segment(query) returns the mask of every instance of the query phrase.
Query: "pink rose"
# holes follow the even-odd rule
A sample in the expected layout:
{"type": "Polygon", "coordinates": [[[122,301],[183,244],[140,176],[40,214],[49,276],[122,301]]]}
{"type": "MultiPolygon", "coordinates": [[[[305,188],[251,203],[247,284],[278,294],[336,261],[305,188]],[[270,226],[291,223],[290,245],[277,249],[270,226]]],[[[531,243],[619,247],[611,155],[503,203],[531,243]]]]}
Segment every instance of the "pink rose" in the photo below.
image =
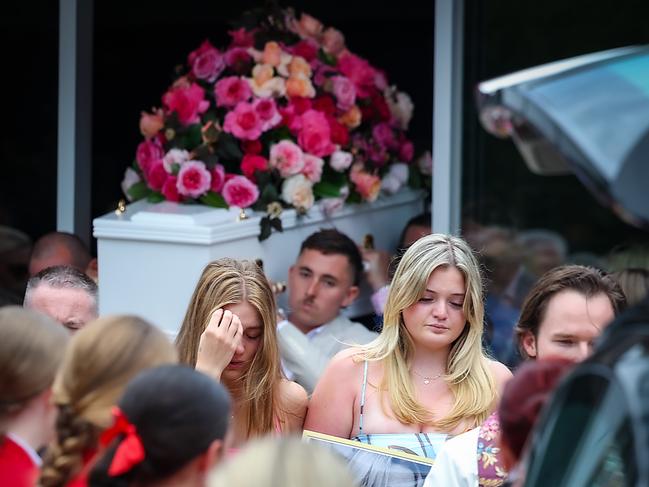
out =
{"type": "Polygon", "coordinates": [[[253,102],[253,106],[262,123],[262,131],[266,131],[276,126],[282,121],[282,116],[278,111],[274,99],[257,99],[253,102]]]}
{"type": "Polygon", "coordinates": [[[152,162],[149,167],[145,177],[147,181],[148,186],[155,191],[160,191],[165,181],[169,175],[166,171],[164,167],[162,159],[159,159],[152,162]]]}
{"type": "Polygon", "coordinates": [[[323,29],[323,25],[320,21],[308,14],[302,13],[299,21],[295,23],[293,27],[295,31],[300,37],[305,38],[312,38],[316,39],[320,37],[323,29]]]}
{"type": "Polygon", "coordinates": [[[136,157],[137,162],[143,174],[147,174],[150,165],[156,160],[161,159],[164,155],[163,149],[157,141],[149,140],[141,143],[137,146],[136,157]]]}
{"type": "Polygon", "coordinates": [[[205,112],[209,106],[209,102],[203,98],[205,94],[204,89],[194,82],[190,84],[180,84],[175,86],[164,94],[162,99],[169,112],[176,112],[179,122],[184,125],[196,123],[200,121],[199,115],[205,112]]]}
{"type": "Polygon", "coordinates": [[[255,30],[248,31],[243,27],[236,30],[228,31],[228,34],[231,36],[232,40],[231,46],[241,47],[245,48],[254,46],[254,40],[255,30]]]}
{"type": "Polygon", "coordinates": [[[219,50],[214,47],[207,39],[198,49],[190,53],[188,59],[188,63],[192,68],[192,72],[197,79],[205,80],[211,83],[219,76],[225,67],[225,63],[222,55],[219,50]]]}
{"type": "Polygon", "coordinates": [[[414,146],[412,142],[406,139],[402,143],[399,149],[399,159],[403,162],[409,162],[413,159],[414,153],[414,146]]]}
{"type": "Polygon", "coordinates": [[[253,62],[252,58],[245,48],[241,47],[233,47],[225,52],[224,56],[225,64],[236,72],[241,73],[253,62]]]}
{"type": "Polygon", "coordinates": [[[232,107],[236,106],[238,103],[246,101],[253,95],[248,82],[241,77],[231,76],[220,80],[215,84],[214,91],[217,106],[232,107]]]}
{"type": "Polygon", "coordinates": [[[197,161],[194,160],[184,163],[180,170],[177,177],[177,188],[179,194],[193,198],[198,198],[210,189],[211,183],[211,175],[202,161],[197,161]]]}
{"type": "Polygon", "coordinates": [[[304,157],[302,149],[290,140],[283,140],[278,143],[271,146],[269,162],[270,166],[277,169],[283,178],[300,173],[304,167],[304,157]]]}
{"type": "Polygon", "coordinates": [[[212,170],[211,175],[211,190],[218,193],[221,192],[225,182],[225,170],[223,165],[217,163],[212,170]]]}
{"type": "Polygon", "coordinates": [[[235,206],[241,208],[246,208],[254,204],[257,200],[259,196],[259,190],[256,185],[244,176],[234,176],[228,179],[223,188],[222,194],[226,202],[230,206],[235,206]]]}
{"type": "Polygon", "coordinates": [[[151,114],[145,112],[141,112],[141,116],[139,125],[140,131],[147,140],[155,137],[164,125],[163,115],[163,111],[161,109],[157,109],[151,114]]]}
{"type": "Polygon", "coordinates": [[[177,188],[177,176],[168,176],[163,185],[161,191],[166,200],[174,202],[180,202],[181,198],[177,188]]]}
{"type": "Polygon", "coordinates": [[[323,113],[313,110],[307,110],[301,117],[301,122],[302,126],[298,136],[298,143],[303,150],[319,157],[323,157],[332,153],[336,147],[331,141],[331,136],[329,124],[326,117],[323,113]]]}
{"type": "Polygon", "coordinates": [[[291,47],[289,52],[295,56],[299,56],[310,62],[316,58],[318,51],[319,47],[317,43],[310,39],[304,39],[299,42],[291,47]]]}
{"type": "Polygon", "coordinates": [[[241,147],[242,151],[246,154],[253,154],[257,155],[262,153],[263,147],[262,143],[258,140],[252,140],[250,141],[241,141],[241,147]]]}
{"type": "Polygon", "coordinates": [[[224,131],[232,134],[239,139],[248,140],[254,140],[259,138],[262,133],[262,122],[252,104],[245,102],[241,102],[236,105],[234,110],[227,113],[225,118],[224,131]]]}
{"type": "Polygon", "coordinates": [[[353,82],[356,88],[358,97],[364,98],[370,96],[370,89],[375,86],[375,69],[364,59],[350,53],[345,53],[338,59],[338,69],[353,82]]]}
{"type": "Polygon", "coordinates": [[[398,147],[398,143],[396,139],[393,131],[390,125],[385,122],[377,124],[372,128],[372,134],[373,138],[379,146],[383,149],[394,149],[398,147]]]}
{"type": "Polygon", "coordinates": [[[310,154],[304,154],[304,166],[302,172],[303,175],[313,183],[317,183],[321,180],[324,162],[322,158],[317,157],[310,154]]]}
{"type": "Polygon", "coordinates": [[[329,161],[330,165],[335,171],[339,172],[343,172],[348,169],[351,165],[353,161],[353,155],[345,151],[339,150],[332,153],[329,161]]]}
{"type": "Polygon", "coordinates": [[[342,76],[333,76],[331,80],[332,91],[337,101],[338,108],[344,111],[348,110],[356,103],[356,90],[354,85],[349,78],[342,76]]]}
{"type": "Polygon", "coordinates": [[[323,63],[317,59],[312,61],[312,68],[315,73],[313,79],[314,84],[317,86],[323,86],[328,83],[328,81],[332,75],[336,75],[339,74],[337,70],[330,65],[323,63]]]}
{"type": "Polygon", "coordinates": [[[345,39],[342,33],[334,28],[330,27],[325,30],[322,38],[323,48],[325,51],[335,56],[339,54],[344,50],[345,46],[345,39]]]}
{"type": "Polygon", "coordinates": [[[241,164],[241,170],[244,175],[249,179],[254,180],[255,171],[264,171],[268,170],[268,160],[262,156],[258,155],[250,154],[246,154],[243,158],[241,164]]]}

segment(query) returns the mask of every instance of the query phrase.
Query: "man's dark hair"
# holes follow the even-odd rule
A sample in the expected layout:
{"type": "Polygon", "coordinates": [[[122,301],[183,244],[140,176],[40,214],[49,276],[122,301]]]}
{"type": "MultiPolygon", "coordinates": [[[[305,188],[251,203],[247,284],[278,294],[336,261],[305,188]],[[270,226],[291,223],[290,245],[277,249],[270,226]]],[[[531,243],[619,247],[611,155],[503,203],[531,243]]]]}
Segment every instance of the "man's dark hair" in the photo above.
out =
{"type": "Polygon", "coordinates": [[[73,267],[69,266],[53,266],[44,269],[34,276],[30,278],[27,284],[24,301],[25,306],[29,308],[29,302],[32,291],[42,284],[46,284],[54,288],[64,288],[79,289],[84,291],[91,296],[96,304],[98,300],[98,286],[93,280],[84,273],[73,267]]]}
{"type": "Polygon", "coordinates": [[[567,265],[555,268],[545,273],[537,282],[527,296],[523,304],[519,320],[515,328],[517,340],[521,354],[525,357],[528,357],[522,345],[523,339],[527,332],[531,332],[536,337],[539,331],[540,324],[543,320],[550,299],[559,292],[566,290],[573,290],[589,298],[599,294],[605,294],[609,299],[616,316],[627,307],[626,298],[620,285],[610,276],[595,268],[576,265],[567,265]]]}
{"type": "Polygon", "coordinates": [[[404,242],[406,233],[410,227],[415,226],[427,227],[431,227],[431,221],[432,217],[430,212],[424,212],[413,217],[409,220],[403,228],[399,240],[399,249],[405,249],[404,242]]]}
{"type": "Polygon", "coordinates": [[[353,285],[358,286],[363,272],[363,264],[361,255],[355,242],[346,235],[335,229],[323,229],[309,236],[302,244],[300,250],[300,255],[307,249],[316,250],[326,255],[342,255],[346,256],[350,264],[351,268],[353,285]]]}

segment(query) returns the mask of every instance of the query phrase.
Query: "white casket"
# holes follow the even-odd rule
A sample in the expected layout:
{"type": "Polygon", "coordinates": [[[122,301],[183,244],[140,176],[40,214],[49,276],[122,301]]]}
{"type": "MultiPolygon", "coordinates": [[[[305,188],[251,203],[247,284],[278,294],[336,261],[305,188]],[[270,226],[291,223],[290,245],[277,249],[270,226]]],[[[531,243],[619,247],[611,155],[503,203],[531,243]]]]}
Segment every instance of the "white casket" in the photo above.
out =
{"type": "MultiPolygon", "coordinates": [[[[253,214],[246,220],[238,220],[239,211],[234,209],[226,210],[199,205],[184,205],[167,202],[152,204],[141,200],[128,206],[123,214],[109,213],[94,220],[94,234],[98,242],[100,314],[126,313],[140,315],[160,327],[171,336],[176,335],[182,322],[187,305],[201,272],[206,264],[221,257],[248,259],[262,259],[267,276],[274,281],[287,281],[288,268],[295,261],[301,242],[308,236],[321,228],[334,227],[345,233],[360,244],[365,234],[372,233],[376,247],[391,250],[395,248],[404,225],[412,217],[423,211],[423,193],[403,188],[397,195],[379,198],[376,202],[345,206],[331,217],[326,217],[316,206],[305,216],[299,218],[294,210],[287,210],[281,215],[284,233],[273,232],[270,238],[260,243],[258,239],[260,215],[253,214]]],[[[345,311],[351,317],[370,313],[369,289],[364,289],[359,299],[345,311]]],[[[280,306],[286,306],[285,295],[279,299],[280,306]]]]}

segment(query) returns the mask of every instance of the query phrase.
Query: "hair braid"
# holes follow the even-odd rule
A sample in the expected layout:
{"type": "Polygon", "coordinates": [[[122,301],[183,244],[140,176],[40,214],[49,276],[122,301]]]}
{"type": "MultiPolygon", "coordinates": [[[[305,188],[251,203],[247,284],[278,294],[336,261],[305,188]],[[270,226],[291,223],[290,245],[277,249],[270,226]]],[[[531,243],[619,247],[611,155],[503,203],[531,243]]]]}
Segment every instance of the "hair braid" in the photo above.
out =
{"type": "Polygon", "coordinates": [[[57,441],[52,444],[49,449],[43,465],[40,481],[41,487],[55,487],[64,486],[82,467],[84,451],[96,444],[98,433],[97,427],[77,415],[70,405],[59,405],[59,411],[56,425],[57,441]]]}

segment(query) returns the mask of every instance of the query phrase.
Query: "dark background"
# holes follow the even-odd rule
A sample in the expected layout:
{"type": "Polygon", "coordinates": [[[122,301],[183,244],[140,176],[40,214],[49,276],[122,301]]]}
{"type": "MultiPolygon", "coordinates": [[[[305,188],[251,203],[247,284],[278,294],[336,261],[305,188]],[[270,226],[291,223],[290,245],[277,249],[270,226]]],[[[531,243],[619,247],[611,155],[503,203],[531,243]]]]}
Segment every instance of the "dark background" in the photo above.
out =
{"type": "MultiPolygon", "coordinates": [[[[551,228],[568,237],[572,251],[587,250],[603,253],[620,242],[640,238],[642,234],[622,223],[590,195],[573,176],[541,177],[530,173],[510,141],[496,140],[478,126],[472,92],[478,81],[545,62],[624,45],[649,42],[649,2],[637,0],[608,1],[584,0],[534,2],[510,0],[466,0],[465,80],[463,198],[467,214],[479,220],[525,228],[551,228]]],[[[173,79],[173,68],[207,37],[219,48],[227,43],[228,22],[260,2],[250,1],[227,2],[148,0],[96,0],[94,19],[92,181],[92,217],[99,216],[113,209],[121,196],[120,183],[125,169],[132,161],[140,137],[138,127],[140,111],[161,105],[160,98],[173,79]]],[[[3,47],[4,117],[0,117],[0,225],[15,226],[35,238],[56,228],[56,187],[58,56],[58,1],[41,1],[4,4],[0,25],[0,40],[3,47]]],[[[314,0],[283,3],[305,11],[343,32],[350,50],[386,71],[390,82],[411,95],[416,107],[410,131],[418,154],[432,147],[433,46],[434,2],[408,1],[381,2],[358,0],[351,2],[329,2],[314,0]]]]}

